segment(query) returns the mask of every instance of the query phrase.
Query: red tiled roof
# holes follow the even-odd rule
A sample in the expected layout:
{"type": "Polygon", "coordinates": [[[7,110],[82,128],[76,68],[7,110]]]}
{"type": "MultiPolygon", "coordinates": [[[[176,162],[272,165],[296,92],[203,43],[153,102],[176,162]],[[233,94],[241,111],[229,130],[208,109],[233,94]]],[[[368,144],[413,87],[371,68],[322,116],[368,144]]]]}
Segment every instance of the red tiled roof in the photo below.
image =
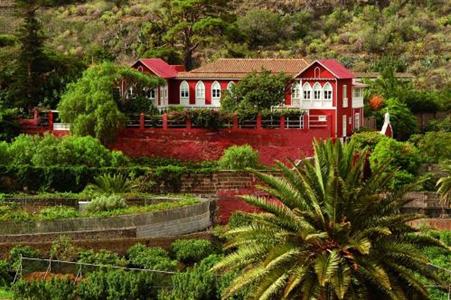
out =
{"type": "Polygon", "coordinates": [[[258,72],[265,70],[275,73],[283,72],[289,75],[295,75],[309,64],[305,59],[236,59],[222,58],[193,70],[189,72],[181,72],[177,74],[177,78],[182,79],[198,78],[199,79],[206,79],[210,78],[215,79],[240,79],[252,72],[258,72]]]}
{"type": "Polygon", "coordinates": [[[333,59],[324,59],[317,61],[325,67],[336,76],[340,79],[347,79],[354,78],[354,75],[345,67],[339,62],[337,60],[333,59]]]}
{"type": "Polygon", "coordinates": [[[180,66],[176,65],[170,65],[163,60],[159,58],[153,58],[149,59],[141,59],[134,63],[133,66],[134,66],[139,62],[140,62],[156,75],[164,79],[173,78],[177,76],[178,70],[180,70],[180,66]]]}

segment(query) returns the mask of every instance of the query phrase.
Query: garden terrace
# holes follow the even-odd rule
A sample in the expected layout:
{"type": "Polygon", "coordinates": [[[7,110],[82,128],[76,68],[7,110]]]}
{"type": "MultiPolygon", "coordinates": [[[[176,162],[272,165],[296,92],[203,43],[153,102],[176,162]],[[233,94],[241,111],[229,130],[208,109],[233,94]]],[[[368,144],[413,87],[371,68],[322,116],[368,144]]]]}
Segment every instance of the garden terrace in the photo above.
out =
{"type": "Polygon", "coordinates": [[[106,213],[90,214],[86,217],[81,213],[76,217],[47,219],[36,217],[30,219],[2,221],[0,231],[2,235],[1,242],[6,242],[30,240],[37,240],[32,237],[37,235],[40,240],[48,240],[60,235],[65,235],[79,239],[89,239],[102,237],[149,238],[180,235],[204,230],[213,224],[214,212],[212,201],[203,199],[195,199],[191,197],[186,199],[170,200],[156,204],[138,207],[130,207],[106,213]]]}

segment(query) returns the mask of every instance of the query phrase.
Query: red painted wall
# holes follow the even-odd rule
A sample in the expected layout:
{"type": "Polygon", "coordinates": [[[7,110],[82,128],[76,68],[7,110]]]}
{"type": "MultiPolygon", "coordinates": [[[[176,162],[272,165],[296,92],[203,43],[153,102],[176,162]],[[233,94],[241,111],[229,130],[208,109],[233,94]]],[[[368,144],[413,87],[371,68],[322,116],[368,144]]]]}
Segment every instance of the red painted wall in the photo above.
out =
{"type": "Polygon", "coordinates": [[[297,129],[227,129],[215,131],[203,129],[142,129],[133,129],[129,128],[122,131],[112,148],[123,151],[125,154],[136,157],[141,156],[155,156],[197,161],[204,160],[214,160],[220,157],[225,149],[233,145],[249,144],[259,152],[261,162],[265,164],[273,164],[274,160],[286,161],[287,158],[295,160],[312,154],[312,142],[314,138],[318,139],[330,137],[329,127],[307,130],[297,129]]]}

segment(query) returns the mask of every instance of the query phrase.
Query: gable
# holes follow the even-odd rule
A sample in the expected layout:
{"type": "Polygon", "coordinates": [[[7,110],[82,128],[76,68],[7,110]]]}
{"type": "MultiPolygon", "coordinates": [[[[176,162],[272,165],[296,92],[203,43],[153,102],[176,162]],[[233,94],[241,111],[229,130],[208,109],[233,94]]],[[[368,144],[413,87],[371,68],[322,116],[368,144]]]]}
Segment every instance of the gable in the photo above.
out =
{"type": "Polygon", "coordinates": [[[321,78],[326,79],[335,78],[337,77],[333,74],[323,66],[317,62],[315,62],[309,66],[299,74],[295,77],[298,78],[321,78]]]}

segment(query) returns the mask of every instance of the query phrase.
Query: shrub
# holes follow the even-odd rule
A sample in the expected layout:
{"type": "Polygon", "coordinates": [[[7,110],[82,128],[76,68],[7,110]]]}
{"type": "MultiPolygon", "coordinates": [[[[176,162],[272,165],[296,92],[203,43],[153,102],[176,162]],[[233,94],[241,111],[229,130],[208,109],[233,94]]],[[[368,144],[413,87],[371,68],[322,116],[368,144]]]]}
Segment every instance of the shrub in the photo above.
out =
{"type": "Polygon", "coordinates": [[[154,247],[150,248],[145,246],[141,244],[136,244],[129,249],[127,253],[128,259],[130,264],[137,267],[142,268],[152,269],[166,271],[175,271],[177,264],[177,262],[170,259],[168,252],[161,248],[154,247]]]}
{"type": "Polygon", "coordinates": [[[92,249],[80,252],[78,262],[85,263],[101,265],[110,266],[108,265],[115,266],[125,266],[126,262],[124,258],[122,258],[117,254],[113,252],[106,250],[94,251],[92,249]]]}
{"type": "Polygon", "coordinates": [[[71,238],[66,236],[59,236],[58,239],[54,240],[52,243],[50,250],[50,257],[53,259],[69,261],[74,261],[79,255],[79,251],[80,249],[73,244],[71,238]]]}
{"type": "Polygon", "coordinates": [[[156,299],[158,292],[158,288],[161,284],[158,280],[158,276],[151,272],[128,272],[120,270],[111,270],[107,271],[98,271],[90,273],[80,282],[78,289],[78,293],[81,299],[156,299]]]}
{"type": "Polygon", "coordinates": [[[127,207],[126,201],[125,201],[121,196],[117,195],[112,194],[114,195],[105,195],[99,196],[95,198],[87,205],[86,210],[89,213],[102,212],[107,211],[111,211],[113,210],[127,207]]]}
{"type": "Polygon", "coordinates": [[[257,168],[259,161],[259,157],[258,152],[253,149],[250,145],[244,145],[240,146],[232,146],[226,149],[223,155],[219,161],[219,166],[225,169],[229,169],[240,170],[247,168],[257,168]]]}
{"type": "Polygon", "coordinates": [[[174,254],[177,260],[181,261],[185,263],[192,263],[197,262],[208,256],[213,253],[214,249],[212,244],[209,240],[193,239],[188,239],[186,240],[177,240],[173,242],[171,246],[171,250],[174,254]]]}
{"type": "Polygon", "coordinates": [[[8,143],[0,141],[0,165],[5,165],[9,164],[11,158],[10,157],[8,150],[8,143]]]}
{"type": "Polygon", "coordinates": [[[216,255],[210,255],[192,268],[188,268],[185,272],[179,272],[172,276],[172,290],[163,292],[159,295],[159,299],[164,300],[191,299],[218,299],[217,297],[216,276],[210,270],[220,259],[220,257],[216,255]]]}
{"type": "Polygon", "coordinates": [[[387,99],[385,108],[378,112],[377,117],[378,123],[380,127],[383,122],[385,112],[389,111],[390,115],[390,121],[393,127],[394,135],[395,138],[401,140],[406,140],[413,134],[417,131],[417,127],[416,118],[405,104],[394,98],[387,99]]]}
{"type": "Polygon", "coordinates": [[[9,263],[5,260],[0,260],[0,287],[5,287],[9,286],[13,279],[11,274],[10,271],[10,267],[9,263]]]}
{"type": "Polygon", "coordinates": [[[79,216],[79,211],[72,207],[62,206],[55,206],[53,207],[49,207],[42,209],[39,213],[38,218],[42,220],[52,220],[68,218],[74,218],[79,216]]]}
{"type": "Polygon", "coordinates": [[[418,149],[412,144],[408,142],[400,142],[393,139],[382,139],[376,146],[370,157],[370,164],[372,169],[376,169],[381,166],[387,166],[386,170],[390,172],[396,172],[392,182],[392,188],[395,189],[404,184],[413,182],[421,161],[418,149]]]}
{"type": "Polygon", "coordinates": [[[180,190],[182,182],[182,176],[188,169],[185,167],[173,165],[169,165],[167,166],[161,166],[156,168],[154,174],[154,180],[160,188],[160,192],[177,192],[180,190]]]}
{"type": "Polygon", "coordinates": [[[369,131],[367,132],[362,132],[356,133],[352,135],[351,142],[355,143],[357,149],[367,149],[371,151],[372,151],[381,140],[389,138],[382,134],[377,131],[369,131]]]}
{"type": "Polygon", "coordinates": [[[38,251],[33,248],[29,246],[14,246],[10,251],[8,257],[8,262],[13,270],[18,270],[18,269],[20,265],[20,257],[26,257],[35,258],[39,256],[39,255],[38,251]]]}
{"type": "Polygon", "coordinates": [[[207,109],[196,109],[189,112],[189,116],[194,127],[206,128],[211,129],[216,129],[224,127],[225,124],[231,120],[231,115],[224,112],[215,110],[207,109]]]}
{"type": "Polygon", "coordinates": [[[439,131],[437,132],[427,132],[423,135],[416,135],[412,136],[410,140],[416,145],[427,161],[431,162],[436,163],[443,160],[451,159],[451,132],[439,131]]]}
{"type": "Polygon", "coordinates": [[[53,278],[50,280],[38,280],[30,281],[20,280],[13,285],[13,291],[15,299],[25,299],[48,300],[46,299],[55,300],[64,299],[73,300],[78,299],[76,295],[76,283],[72,280],[68,278],[53,278]]]}

